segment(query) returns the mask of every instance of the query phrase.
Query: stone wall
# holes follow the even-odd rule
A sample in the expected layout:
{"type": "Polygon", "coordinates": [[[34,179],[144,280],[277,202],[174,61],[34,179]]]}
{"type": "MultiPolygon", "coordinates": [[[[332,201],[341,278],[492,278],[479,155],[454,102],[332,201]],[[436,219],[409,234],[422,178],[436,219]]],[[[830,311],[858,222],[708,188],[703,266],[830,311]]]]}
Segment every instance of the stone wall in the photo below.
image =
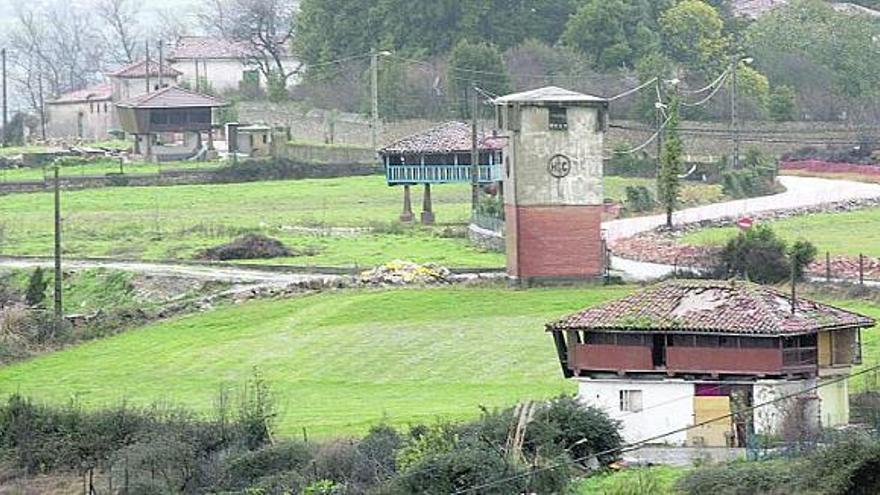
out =
{"type": "Polygon", "coordinates": [[[277,148],[278,157],[306,162],[327,164],[350,163],[379,163],[376,152],[368,147],[321,145],[314,145],[294,143],[288,143],[277,148]]]}
{"type": "Polygon", "coordinates": [[[504,234],[487,229],[474,224],[470,224],[467,233],[469,241],[476,246],[487,251],[500,252],[504,252],[506,248],[504,234]]]}

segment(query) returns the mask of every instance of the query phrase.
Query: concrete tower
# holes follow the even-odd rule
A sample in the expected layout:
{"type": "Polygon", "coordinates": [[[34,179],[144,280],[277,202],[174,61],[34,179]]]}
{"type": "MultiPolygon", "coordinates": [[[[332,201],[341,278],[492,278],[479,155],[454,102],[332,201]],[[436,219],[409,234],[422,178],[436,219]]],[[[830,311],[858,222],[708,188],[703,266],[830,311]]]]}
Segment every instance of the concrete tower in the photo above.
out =
{"type": "Polygon", "coordinates": [[[608,100],[555,87],[547,87],[498,98],[500,126],[510,136],[504,167],[504,191],[506,226],[507,271],[511,279],[524,284],[564,282],[594,279],[603,275],[605,258],[601,234],[601,218],[603,199],[603,181],[602,156],[608,104],[608,100]]]}

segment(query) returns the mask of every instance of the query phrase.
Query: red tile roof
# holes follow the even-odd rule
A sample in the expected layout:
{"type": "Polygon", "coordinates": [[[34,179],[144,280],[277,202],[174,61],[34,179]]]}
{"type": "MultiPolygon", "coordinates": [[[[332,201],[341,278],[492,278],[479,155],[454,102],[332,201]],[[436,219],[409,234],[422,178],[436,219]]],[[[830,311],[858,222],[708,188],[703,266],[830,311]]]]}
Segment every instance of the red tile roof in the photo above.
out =
{"type": "MultiPolygon", "coordinates": [[[[421,154],[461,152],[471,151],[472,145],[472,132],[470,124],[454,121],[445,123],[422,132],[405,137],[380,150],[384,154],[399,154],[406,153],[421,154]]],[[[480,150],[501,150],[507,143],[506,138],[490,134],[482,133],[478,138],[480,150]]]]}
{"type": "Polygon", "coordinates": [[[839,308],[798,297],[795,312],[791,312],[791,301],[788,295],[773,288],[740,281],[675,280],[657,284],[618,300],[584,310],[547,325],[548,330],[643,331],[667,333],[718,333],[777,336],[807,334],[830,329],[874,326],[873,318],[839,308]]]}
{"type": "Polygon", "coordinates": [[[51,101],[46,102],[49,104],[58,104],[79,103],[93,101],[100,101],[111,100],[112,96],[112,88],[110,84],[99,84],[86,88],[66,93],[51,101]]]}
{"type": "MultiPolygon", "coordinates": [[[[129,65],[109,74],[110,77],[125,78],[145,78],[147,74],[147,62],[144,60],[129,65]]],[[[182,73],[165,63],[162,68],[163,77],[173,78],[181,75],[182,73]]],[[[159,73],[159,63],[156,61],[150,61],[149,68],[149,73],[150,77],[158,77],[159,73]]]]}
{"type": "Polygon", "coordinates": [[[243,43],[231,41],[219,37],[197,36],[182,36],[177,41],[168,58],[172,60],[177,59],[239,59],[246,55],[249,51],[247,46],[243,43]]]}
{"type": "Polygon", "coordinates": [[[218,107],[227,105],[225,101],[215,97],[176,86],[170,86],[154,92],[143,94],[123,102],[118,103],[117,106],[127,108],[151,109],[168,108],[218,107]]]}

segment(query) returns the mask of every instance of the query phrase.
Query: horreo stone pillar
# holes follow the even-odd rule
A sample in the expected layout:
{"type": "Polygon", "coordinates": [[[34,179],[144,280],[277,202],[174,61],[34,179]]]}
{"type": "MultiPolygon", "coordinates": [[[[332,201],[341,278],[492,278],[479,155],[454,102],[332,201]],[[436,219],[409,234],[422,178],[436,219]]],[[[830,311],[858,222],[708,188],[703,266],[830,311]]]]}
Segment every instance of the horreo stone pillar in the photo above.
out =
{"type": "Polygon", "coordinates": [[[411,196],[411,186],[407,183],[404,187],[404,191],[403,210],[400,216],[400,222],[412,222],[414,217],[412,209],[411,196]]]}
{"type": "Polygon", "coordinates": [[[421,216],[421,223],[425,225],[432,225],[435,223],[435,219],[434,214],[432,209],[431,190],[431,185],[426,183],[424,186],[423,205],[421,216]]]}

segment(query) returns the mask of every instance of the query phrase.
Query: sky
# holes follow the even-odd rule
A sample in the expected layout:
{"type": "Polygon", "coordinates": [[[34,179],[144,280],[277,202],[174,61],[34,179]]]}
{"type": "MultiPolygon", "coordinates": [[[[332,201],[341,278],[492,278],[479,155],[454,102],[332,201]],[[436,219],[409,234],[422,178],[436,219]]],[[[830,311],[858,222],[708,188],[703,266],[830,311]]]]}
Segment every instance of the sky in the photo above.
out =
{"type": "MultiPolygon", "coordinates": [[[[199,4],[200,0],[140,0],[140,4],[145,12],[158,9],[167,10],[179,11],[184,15],[192,10],[195,6],[199,4]]],[[[29,5],[40,2],[40,0],[0,0],[0,25],[6,24],[15,14],[17,6],[25,4],[29,5]]],[[[87,6],[94,5],[98,0],[72,0],[72,4],[87,6]]]]}

